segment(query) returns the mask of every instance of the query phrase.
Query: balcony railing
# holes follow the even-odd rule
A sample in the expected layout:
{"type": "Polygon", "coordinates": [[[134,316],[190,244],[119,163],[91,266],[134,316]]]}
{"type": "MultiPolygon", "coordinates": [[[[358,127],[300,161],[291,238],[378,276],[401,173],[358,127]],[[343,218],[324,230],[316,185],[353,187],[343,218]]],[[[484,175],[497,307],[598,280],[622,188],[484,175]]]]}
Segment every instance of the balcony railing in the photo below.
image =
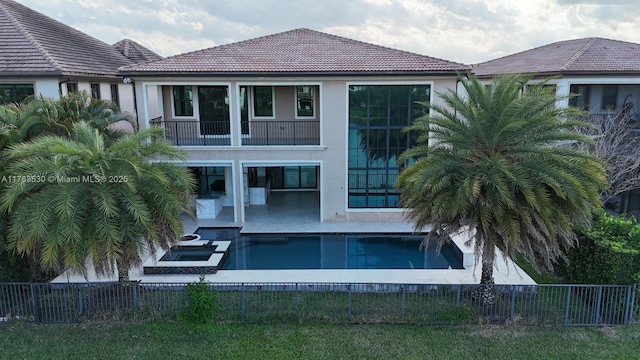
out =
{"type": "Polygon", "coordinates": [[[242,123],[242,145],[320,145],[320,136],[319,121],[310,121],[306,120],[292,121],[279,121],[263,120],[257,121],[253,121],[242,123]]]}
{"type": "MultiPolygon", "coordinates": [[[[320,145],[320,136],[319,121],[309,121],[305,120],[293,121],[260,120],[241,123],[242,140],[241,144],[247,146],[310,145],[320,145]]],[[[230,123],[226,121],[167,120],[167,122],[160,117],[149,120],[151,125],[160,126],[165,129],[165,137],[172,144],[176,146],[231,146],[230,123]]]]}

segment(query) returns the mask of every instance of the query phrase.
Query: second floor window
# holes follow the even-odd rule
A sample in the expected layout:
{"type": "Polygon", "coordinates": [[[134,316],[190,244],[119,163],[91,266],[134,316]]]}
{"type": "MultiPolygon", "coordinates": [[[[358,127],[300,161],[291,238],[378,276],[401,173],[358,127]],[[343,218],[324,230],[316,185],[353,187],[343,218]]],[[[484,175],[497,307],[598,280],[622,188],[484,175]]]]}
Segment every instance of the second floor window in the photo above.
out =
{"type": "Polygon", "coordinates": [[[296,86],[296,116],[301,117],[314,117],[314,91],[313,86],[296,86]]]}
{"type": "Polygon", "coordinates": [[[270,117],[274,116],[273,101],[273,86],[254,86],[254,116],[259,117],[270,117]]]}
{"type": "Polygon", "coordinates": [[[173,86],[174,108],[174,112],[175,116],[193,116],[193,91],[192,86],[173,86]]]}

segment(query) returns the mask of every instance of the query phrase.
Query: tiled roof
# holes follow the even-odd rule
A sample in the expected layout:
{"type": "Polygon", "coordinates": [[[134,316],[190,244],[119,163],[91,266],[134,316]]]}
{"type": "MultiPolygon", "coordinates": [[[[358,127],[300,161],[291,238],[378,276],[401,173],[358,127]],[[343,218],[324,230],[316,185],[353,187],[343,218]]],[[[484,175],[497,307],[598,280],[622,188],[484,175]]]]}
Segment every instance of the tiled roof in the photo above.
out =
{"type": "Polygon", "coordinates": [[[116,48],[11,0],[0,0],[0,76],[7,75],[59,75],[104,76],[116,76],[118,67],[129,65],[133,63],[121,54],[116,48]]]}
{"type": "Polygon", "coordinates": [[[168,73],[172,74],[181,73],[274,74],[296,73],[302,74],[391,73],[441,72],[467,71],[471,68],[466,65],[380,46],[307,29],[297,29],[289,31],[169,57],[159,61],[122,68],[124,73],[168,73]]]}
{"type": "Polygon", "coordinates": [[[124,39],[112,45],[114,47],[122,54],[126,57],[133,62],[137,64],[146,62],[159,60],[164,58],[154,52],[130,39],[124,39]]]}
{"type": "Polygon", "coordinates": [[[472,71],[479,77],[486,77],[494,75],[509,73],[546,74],[579,74],[598,73],[603,74],[607,73],[616,74],[640,73],[640,44],[594,37],[557,42],[475,65],[472,71]]]}

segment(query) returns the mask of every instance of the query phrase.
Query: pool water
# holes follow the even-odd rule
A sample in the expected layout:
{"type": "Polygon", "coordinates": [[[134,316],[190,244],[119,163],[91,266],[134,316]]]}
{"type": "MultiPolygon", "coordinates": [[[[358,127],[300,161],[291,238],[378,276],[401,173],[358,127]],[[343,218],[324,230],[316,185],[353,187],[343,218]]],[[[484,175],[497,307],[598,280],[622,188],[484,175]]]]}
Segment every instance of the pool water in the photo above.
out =
{"type": "Polygon", "coordinates": [[[231,240],[231,246],[220,267],[221,270],[263,270],[286,269],[451,269],[462,269],[462,252],[453,244],[446,244],[438,254],[435,245],[420,251],[420,244],[424,236],[396,234],[389,235],[343,234],[262,234],[240,235],[238,229],[199,228],[196,232],[205,240],[231,240]]]}

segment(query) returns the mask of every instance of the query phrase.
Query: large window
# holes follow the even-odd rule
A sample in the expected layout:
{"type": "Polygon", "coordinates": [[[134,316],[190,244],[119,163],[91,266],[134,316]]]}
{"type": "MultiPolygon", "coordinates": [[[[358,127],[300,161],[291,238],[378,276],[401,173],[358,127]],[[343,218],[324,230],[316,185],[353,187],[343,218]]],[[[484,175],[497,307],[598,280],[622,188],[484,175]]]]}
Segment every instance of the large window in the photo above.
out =
{"type": "Polygon", "coordinates": [[[399,172],[406,164],[397,164],[397,157],[416,142],[417,137],[414,133],[401,131],[416,119],[427,113],[427,107],[422,104],[430,100],[430,85],[354,85],[349,87],[348,181],[348,207],[353,208],[397,208],[399,193],[394,187],[399,172]]]}
{"type": "Polygon", "coordinates": [[[274,111],[273,86],[253,86],[254,94],[254,116],[259,117],[274,117],[274,111]]]}
{"type": "Polygon", "coordinates": [[[173,86],[174,113],[175,116],[193,116],[193,93],[192,86],[173,86]]]}
{"type": "Polygon", "coordinates": [[[100,84],[96,83],[91,83],[90,86],[91,93],[91,97],[94,99],[99,99],[101,98],[100,89],[100,84]]]}
{"type": "Polygon", "coordinates": [[[314,117],[314,86],[296,86],[296,117],[307,117],[311,118],[314,117]]]}
{"type": "Polygon", "coordinates": [[[34,95],[34,88],[33,84],[0,84],[0,105],[14,103],[20,103],[28,97],[34,95]]]}

